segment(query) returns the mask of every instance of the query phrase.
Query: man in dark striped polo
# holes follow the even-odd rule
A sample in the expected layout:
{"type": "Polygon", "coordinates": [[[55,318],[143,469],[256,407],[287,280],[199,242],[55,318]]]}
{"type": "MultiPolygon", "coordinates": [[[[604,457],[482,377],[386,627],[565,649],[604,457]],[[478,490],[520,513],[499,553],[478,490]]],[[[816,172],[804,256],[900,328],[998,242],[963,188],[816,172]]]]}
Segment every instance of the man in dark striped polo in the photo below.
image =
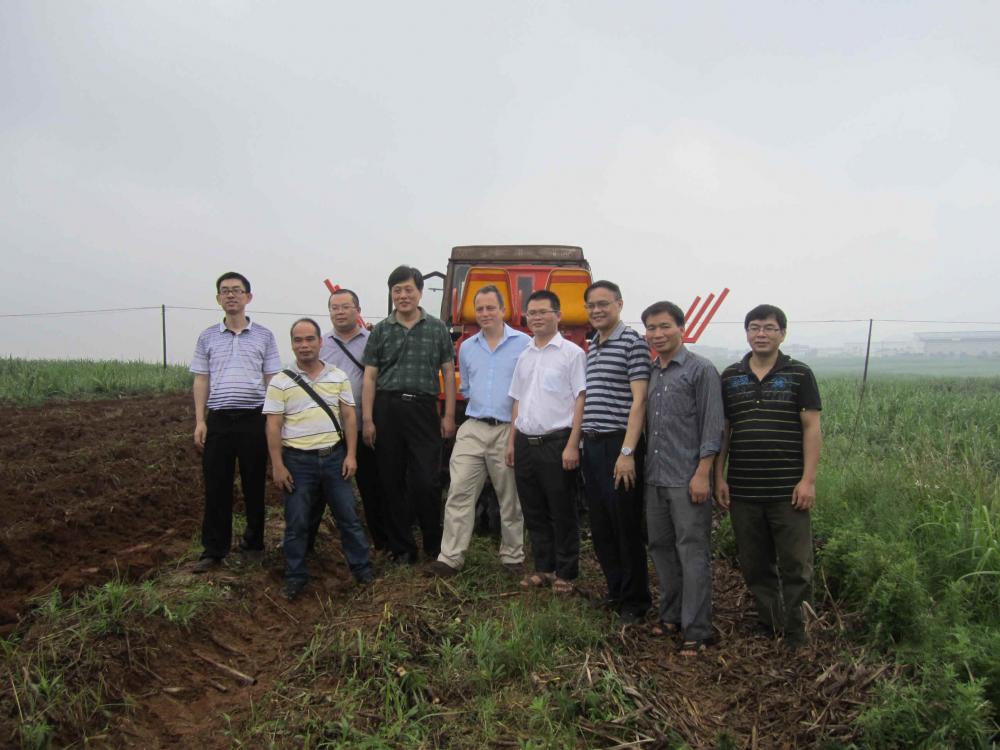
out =
{"type": "Polygon", "coordinates": [[[252,299],[250,282],[240,273],[226,272],[216,281],[217,301],[225,312],[223,321],[208,328],[199,336],[190,369],[194,376],[193,391],[195,414],[194,442],[202,452],[205,487],[205,506],[202,531],[203,552],[193,572],[203,573],[219,565],[230,549],[232,533],[233,481],[238,461],[246,511],[246,529],[239,549],[246,551],[262,551],[265,514],[264,502],[268,453],[262,411],[266,387],[272,376],[282,369],[274,334],[245,315],[245,308],[252,299]]]}
{"type": "Polygon", "coordinates": [[[779,348],[786,336],[787,318],[782,310],[772,305],[758,305],[745,316],[745,328],[751,351],[740,361],[728,367],[721,376],[726,419],[723,446],[715,471],[716,497],[721,507],[729,507],[742,573],[756,601],[760,630],[769,636],[784,635],[786,645],[795,649],[805,642],[802,606],[810,598],[813,569],[813,548],[810,515],[816,496],[815,482],[822,442],[820,422],[821,399],[815,377],[808,366],[782,353],[779,348]]]}
{"type": "Polygon", "coordinates": [[[649,348],[642,336],[620,320],[623,302],[619,286],[602,279],[590,285],[584,294],[589,320],[595,331],[587,352],[586,395],[582,425],[583,433],[582,467],[594,548],[607,583],[606,606],[618,613],[624,623],[630,624],[641,620],[651,605],[645,547],[642,532],[643,495],[643,452],[642,435],[651,362],[649,348]]]}
{"type": "Polygon", "coordinates": [[[417,563],[417,549],[410,524],[415,514],[421,530],[424,551],[428,559],[433,560],[439,555],[442,535],[441,500],[439,473],[442,441],[455,435],[455,399],[454,348],[447,328],[442,321],[427,314],[419,304],[423,288],[423,276],[417,268],[402,265],[389,274],[388,283],[394,311],[373,328],[361,360],[365,367],[362,396],[363,440],[375,450],[382,490],[383,516],[389,551],[394,562],[408,564],[417,563]],[[445,397],[443,416],[438,414],[439,372],[442,379],[445,397]]]}

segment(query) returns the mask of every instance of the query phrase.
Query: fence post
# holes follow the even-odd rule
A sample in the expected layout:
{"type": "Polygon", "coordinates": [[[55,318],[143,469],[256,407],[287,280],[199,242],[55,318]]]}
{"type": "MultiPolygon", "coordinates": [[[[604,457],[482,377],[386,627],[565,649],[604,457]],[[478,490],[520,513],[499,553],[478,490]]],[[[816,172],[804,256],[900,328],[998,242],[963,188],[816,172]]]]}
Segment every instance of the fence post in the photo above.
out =
{"type": "Polygon", "coordinates": [[[161,333],[162,345],[163,367],[165,370],[167,367],[167,350],[166,333],[165,304],[161,304],[161,333]]]}

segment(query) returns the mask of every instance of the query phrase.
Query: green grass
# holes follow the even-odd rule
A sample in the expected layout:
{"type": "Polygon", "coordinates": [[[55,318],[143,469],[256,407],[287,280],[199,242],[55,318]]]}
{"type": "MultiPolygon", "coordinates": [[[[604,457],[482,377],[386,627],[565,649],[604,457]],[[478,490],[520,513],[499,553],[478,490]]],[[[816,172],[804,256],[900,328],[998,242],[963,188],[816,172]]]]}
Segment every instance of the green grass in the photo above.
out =
{"type": "Polygon", "coordinates": [[[868,747],[986,747],[1000,717],[1000,379],[873,379],[858,417],[858,383],[855,379],[823,379],[825,445],[819,480],[815,530],[819,546],[818,573],[843,606],[863,613],[866,639],[893,654],[906,669],[904,680],[886,683],[861,721],[868,747]]]}
{"type": "Polygon", "coordinates": [[[0,710],[15,718],[22,748],[50,748],[71,737],[87,745],[87,738],[100,734],[114,714],[132,708],[133,702],[108,676],[108,665],[119,660],[108,657],[120,650],[124,640],[129,662],[141,658],[146,627],[151,619],[163,619],[181,628],[189,627],[197,613],[218,594],[205,583],[181,587],[145,582],[138,585],[115,579],[64,600],[58,588],[35,602],[30,629],[9,639],[0,639],[0,653],[11,690],[0,693],[0,710]]]}
{"type": "Polygon", "coordinates": [[[0,358],[0,402],[8,402],[17,405],[31,405],[54,399],[106,398],[191,390],[192,377],[186,367],[175,365],[164,368],[160,365],[134,361],[54,360],[29,360],[13,358],[0,358]]]}

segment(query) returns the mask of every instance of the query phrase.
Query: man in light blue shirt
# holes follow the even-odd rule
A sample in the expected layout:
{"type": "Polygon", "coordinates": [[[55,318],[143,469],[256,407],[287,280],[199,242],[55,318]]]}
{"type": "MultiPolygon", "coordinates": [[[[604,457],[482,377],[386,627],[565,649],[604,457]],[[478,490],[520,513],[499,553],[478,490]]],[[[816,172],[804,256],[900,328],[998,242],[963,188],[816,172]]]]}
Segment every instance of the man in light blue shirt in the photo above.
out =
{"type": "Polygon", "coordinates": [[[501,542],[499,552],[502,564],[512,573],[519,574],[524,570],[523,521],[513,473],[513,432],[511,426],[513,400],[508,394],[516,362],[531,340],[527,335],[504,324],[504,299],[496,286],[488,285],[479,290],[474,298],[476,320],[481,332],[463,342],[459,352],[462,394],[467,398],[466,420],[458,430],[450,462],[450,489],[446,505],[440,556],[427,567],[430,574],[445,577],[455,575],[461,567],[472,536],[476,503],[488,475],[498,498],[501,521],[501,542]]]}

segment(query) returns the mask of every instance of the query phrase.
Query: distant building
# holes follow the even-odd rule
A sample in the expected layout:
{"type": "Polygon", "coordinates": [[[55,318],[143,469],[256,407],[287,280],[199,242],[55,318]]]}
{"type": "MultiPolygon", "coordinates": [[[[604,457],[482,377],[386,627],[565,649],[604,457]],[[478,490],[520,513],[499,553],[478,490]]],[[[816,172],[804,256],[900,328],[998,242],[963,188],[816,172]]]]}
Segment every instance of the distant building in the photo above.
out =
{"type": "Polygon", "coordinates": [[[1000,357],[1000,331],[958,331],[954,332],[928,332],[915,334],[916,338],[923,343],[923,352],[928,355],[939,356],[1000,357]]]}

